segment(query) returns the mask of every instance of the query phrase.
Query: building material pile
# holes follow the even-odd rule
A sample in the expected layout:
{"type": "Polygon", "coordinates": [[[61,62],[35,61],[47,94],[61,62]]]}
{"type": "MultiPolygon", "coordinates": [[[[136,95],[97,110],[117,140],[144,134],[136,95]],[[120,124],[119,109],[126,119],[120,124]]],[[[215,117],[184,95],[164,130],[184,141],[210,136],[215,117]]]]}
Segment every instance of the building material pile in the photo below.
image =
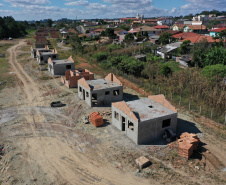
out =
{"type": "Polygon", "coordinates": [[[89,114],[89,117],[90,123],[91,121],[93,125],[97,127],[103,125],[104,124],[103,119],[103,118],[99,112],[93,112],[89,114]]]}
{"type": "Polygon", "coordinates": [[[193,153],[194,150],[196,150],[200,141],[196,134],[192,134],[192,133],[190,134],[186,132],[184,133],[182,133],[179,140],[178,139],[179,149],[179,154],[180,156],[188,159],[193,153]]]}
{"type": "Polygon", "coordinates": [[[135,160],[135,161],[137,165],[138,165],[140,169],[142,169],[149,166],[151,163],[146,157],[142,156],[138,158],[135,160]]]}

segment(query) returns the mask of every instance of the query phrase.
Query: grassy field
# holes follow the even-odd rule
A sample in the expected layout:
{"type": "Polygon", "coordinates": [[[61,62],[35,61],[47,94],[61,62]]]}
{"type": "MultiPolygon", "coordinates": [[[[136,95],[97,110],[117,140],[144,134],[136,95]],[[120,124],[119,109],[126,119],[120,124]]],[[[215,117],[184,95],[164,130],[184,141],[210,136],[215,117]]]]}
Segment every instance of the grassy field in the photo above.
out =
{"type": "Polygon", "coordinates": [[[14,85],[14,78],[13,74],[8,73],[10,72],[10,64],[8,62],[8,57],[9,57],[7,53],[6,52],[7,49],[13,45],[11,44],[0,44],[0,54],[4,53],[5,55],[5,57],[4,58],[0,58],[0,83],[5,82],[7,82],[3,85],[0,85],[0,92],[5,86],[10,87],[14,85]]]}

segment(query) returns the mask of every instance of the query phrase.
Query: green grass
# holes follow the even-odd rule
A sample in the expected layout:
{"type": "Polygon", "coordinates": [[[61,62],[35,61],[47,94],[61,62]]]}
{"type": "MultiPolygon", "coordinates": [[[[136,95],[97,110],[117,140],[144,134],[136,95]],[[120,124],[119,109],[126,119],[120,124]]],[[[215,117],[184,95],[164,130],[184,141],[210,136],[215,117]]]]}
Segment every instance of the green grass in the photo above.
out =
{"type": "Polygon", "coordinates": [[[7,49],[13,45],[11,44],[3,44],[5,45],[0,45],[0,53],[1,55],[3,53],[7,55],[3,58],[0,58],[0,82],[6,82],[6,84],[2,85],[0,85],[0,92],[3,88],[7,87],[10,87],[14,85],[14,76],[11,74],[9,74],[10,70],[10,66],[11,67],[9,63],[8,62],[8,54],[6,52],[7,49]]]}

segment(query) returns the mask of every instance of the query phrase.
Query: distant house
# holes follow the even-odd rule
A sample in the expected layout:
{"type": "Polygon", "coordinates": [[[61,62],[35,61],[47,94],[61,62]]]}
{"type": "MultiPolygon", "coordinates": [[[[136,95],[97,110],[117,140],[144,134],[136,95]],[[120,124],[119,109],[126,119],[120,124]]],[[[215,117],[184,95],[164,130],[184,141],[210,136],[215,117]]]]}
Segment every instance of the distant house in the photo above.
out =
{"type": "Polygon", "coordinates": [[[172,132],[176,133],[177,125],[177,111],[174,106],[169,103],[163,95],[158,95],[154,96],[149,96],[148,98],[144,98],[137,100],[127,102],[123,101],[112,103],[112,124],[118,129],[126,134],[131,140],[137,144],[159,144],[162,137],[166,129],[170,129],[172,132]]]}
{"type": "Polygon", "coordinates": [[[179,40],[186,40],[188,38],[200,36],[199,34],[191,32],[186,32],[182,33],[178,33],[173,35],[173,37],[179,40]]]}
{"type": "Polygon", "coordinates": [[[128,32],[130,33],[135,32],[133,33],[141,32],[141,36],[142,35],[146,34],[144,33],[147,32],[149,36],[150,36],[161,33],[161,30],[157,29],[153,28],[155,27],[145,26],[141,26],[143,27],[134,28],[136,29],[132,29],[128,32]]]}
{"type": "Polygon", "coordinates": [[[183,31],[185,26],[187,25],[183,24],[175,24],[172,26],[172,30],[177,31],[183,31]]]}
{"type": "Polygon", "coordinates": [[[187,38],[181,41],[190,40],[191,42],[191,44],[199,43],[200,41],[205,40],[209,43],[220,42],[220,40],[218,39],[214,40],[213,37],[209,36],[206,36],[200,35],[198,36],[187,38]]]}
{"type": "Polygon", "coordinates": [[[160,25],[156,26],[153,28],[158,29],[164,31],[169,29],[169,26],[165,25],[160,25]]]}
{"type": "Polygon", "coordinates": [[[40,66],[41,65],[47,63],[48,63],[48,59],[50,58],[56,60],[58,59],[58,54],[56,49],[52,50],[54,51],[45,52],[44,50],[44,52],[37,50],[36,52],[37,60],[40,66]]]}
{"type": "Polygon", "coordinates": [[[209,34],[210,36],[215,37],[217,36],[217,34],[224,30],[226,30],[226,27],[222,28],[221,28],[209,30],[210,33],[209,34]]]}
{"type": "Polygon", "coordinates": [[[75,68],[74,60],[73,60],[71,55],[68,59],[64,60],[52,60],[50,57],[48,60],[48,68],[49,72],[53,74],[54,75],[65,75],[65,72],[69,70],[74,70],[75,68]]]}
{"type": "Polygon", "coordinates": [[[120,18],[120,23],[126,23],[124,22],[133,21],[131,22],[135,21],[138,21],[140,19],[134,18],[120,18]]]}
{"type": "Polygon", "coordinates": [[[184,55],[186,56],[179,57],[178,61],[180,64],[181,65],[185,67],[188,67],[189,66],[192,59],[192,57],[188,55],[184,55]]]}
{"type": "Polygon", "coordinates": [[[38,48],[44,48],[48,43],[47,38],[46,40],[45,36],[35,36],[36,41],[35,42],[35,47],[38,48]]]}
{"type": "Polygon", "coordinates": [[[184,28],[184,32],[188,32],[201,33],[206,33],[207,31],[207,29],[205,25],[186,25],[184,28]]]}
{"type": "Polygon", "coordinates": [[[172,21],[173,23],[172,19],[170,19],[160,18],[159,20],[158,18],[157,24],[160,25],[170,25],[168,26],[172,25],[172,21]]]}
{"type": "Polygon", "coordinates": [[[168,44],[162,47],[157,50],[157,54],[161,56],[163,59],[167,58],[171,58],[171,54],[170,53],[178,49],[182,43],[183,42],[177,42],[169,44],[168,44]]]}
{"type": "Polygon", "coordinates": [[[31,52],[31,56],[32,58],[36,58],[36,51],[39,50],[41,52],[50,52],[51,51],[48,46],[47,44],[44,48],[34,48],[31,46],[30,48],[31,52]]]}
{"type": "Polygon", "coordinates": [[[128,33],[128,31],[121,29],[113,32],[117,35],[117,36],[120,42],[123,42],[125,38],[125,37],[128,33]]]}
{"type": "Polygon", "coordinates": [[[157,35],[152,35],[154,36],[148,37],[150,38],[150,42],[154,43],[155,44],[159,44],[159,37],[161,36],[157,35]]]}
{"type": "Polygon", "coordinates": [[[157,24],[157,19],[144,19],[142,20],[143,24],[147,24],[148,26],[148,24],[152,25],[157,24]]]}
{"type": "Polygon", "coordinates": [[[93,80],[94,78],[94,74],[88,70],[86,69],[81,69],[79,70],[69,70],[65,72],[65,76],[61,76],[61,82],[67,86],[69,88],[77,87],[78,85],[78,80],[82,78],[84,78],[86,80],[93,80]]]}
{"type": "Polygon", "coordinates": [[[116,77],[114,74],[110,73],[104,78],[106,79],[88,80],[87,81],[83,78],[81,78],[78,82],[78,95],[80,99],[85,100],[85,101],[90,107],[97,106],[103,106],[111,104],[112,102],[121,101],[122,101],[123,97],[123,87],[121,83],[116,77]]]}

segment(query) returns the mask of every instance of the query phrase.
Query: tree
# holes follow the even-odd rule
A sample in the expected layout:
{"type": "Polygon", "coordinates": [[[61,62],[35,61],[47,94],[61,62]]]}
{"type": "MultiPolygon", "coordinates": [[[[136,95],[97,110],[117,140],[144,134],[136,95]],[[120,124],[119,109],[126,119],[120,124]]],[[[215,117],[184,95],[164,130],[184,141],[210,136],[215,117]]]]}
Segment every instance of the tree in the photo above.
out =
{"type": "Polygon", "coordinates": [[[48,27],[52,27],[52,23],[53,23],[52,19],[48,19],[47,21],[47,25],[48,27]]]}
{"type": "Polygon", "coordinates": [[[144,35],[147,39],[149,36],[148,37],[148,32],[146,31],[145,30],[144,35]]]}
{"type": "Polygon", "coordinates": [[[217,65],[212,65],[204,67],[202,71],[202,75],[206,77],[211,80],[215,80],[217,76],[218,77],[223,78],[226,76],[226,65],[220,64],[215,64],[217,65]]]}
{"type": "Polygon", "coordinates": [[[134,35],[132,33],[128,33],[125,37],[125,41],[128,42],[134,41],[134,35]]]}
{"type": "Polygon", "coordinates": [[[165,45],[170,43],[176,40],[172,35],[171,33],[165,32],[159,37],[159,41],[160,41],[162,45],[165,45]]]}
{"type": "Polygon", "coordinates": [[[207,40],[206,39],[202,39],[199,43],[195,43],[192,49],[192,59],[191,64],[192,66],[203,67],[204,62],[206,57],[207,52],[208,54],[209,49],[208,45],[209,45],[207,40]]]}
{"type": "Polygon", "coordinates": [[[70,38],[70,43],[72,48],[72,52],[73,50],[76,54],[80,53],[83,54],[84,50],[84,48],[81,43],[81,41],[77,34],[71,37],[70,38]]]}
{"type": "Polygon", "coordinates": [[[161,66],[160,73],[167,77],[172,74],[172,70],[171,69],[166,62],[165,64],[164,64],[161,66]]]}
{"type": "Polygon", "coordinates": [[[191,41],[189,40],[185,40],[178,49],[178,51],[181,55],[188,54],[190,50],[190,45],[191,41]]]}
{"type": "Polygon", "coordinates": [[[226,49],[223,47],[218,47],[214,46],[216,47],[211,48],[207,54],[206,55],[205,60],[203,64],[203,66],[212,65],[218,64],[222,64],[226,65],[226,49]]]}
{"type": "Polygon", "coordinates": [[[112,28],[107,28],[105,32],[107,34],[105,35],[111,38],[115,37],[116,36],[114,32],[114,29],[112,28]]]}

